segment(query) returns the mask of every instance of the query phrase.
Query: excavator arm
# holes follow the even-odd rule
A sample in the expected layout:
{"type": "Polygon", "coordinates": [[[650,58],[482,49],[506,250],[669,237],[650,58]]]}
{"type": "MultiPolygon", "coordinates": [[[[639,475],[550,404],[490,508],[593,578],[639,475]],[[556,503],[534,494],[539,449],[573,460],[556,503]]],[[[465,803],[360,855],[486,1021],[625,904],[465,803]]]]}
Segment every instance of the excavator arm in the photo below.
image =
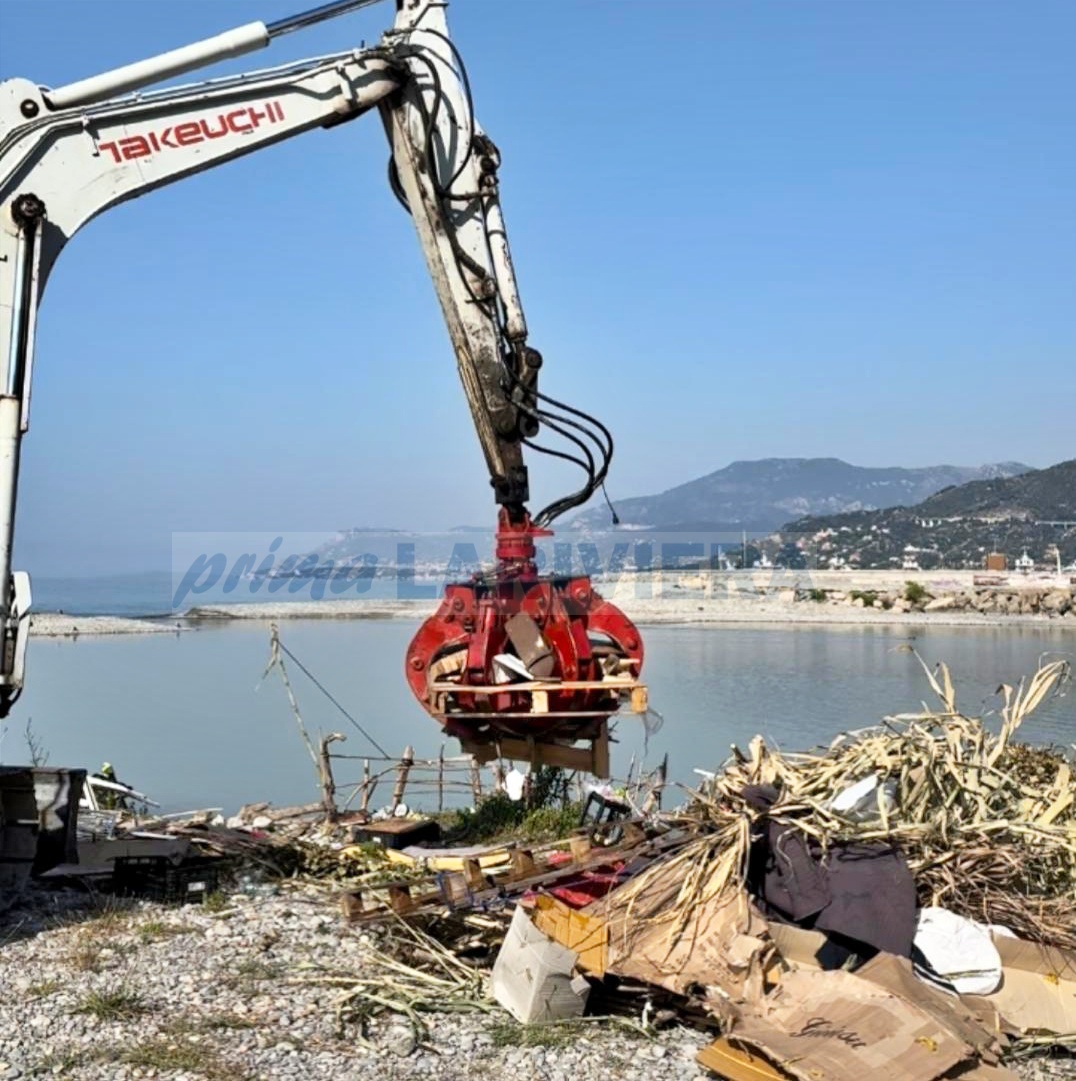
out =
{"type": "MultiPolygon", "coordinates": [[[[534,352],[525,350],[526,331],[499,204],[495,151],[474,122],[456,52],[448,37],[443,5],[435,0],[409,0],[399,5],[394,28],[374,47],[172,89],[115,97],[189,69],[267,45],[277,35],[363,5],[346,0],[278,24],[254,23],[173,52],[49,91],[21,78],[0,83],[0,629],[0,712],[5,712],[21,686],[30,585],[25,577],[13,578],[10,569],[21,437],[28,430],[34,335],[38,307],[49,273],[64,246],[84,224],[113,205],[313,129],[335,126],[379,107],[391,140],[393,180],[412,215],[451,336],[461,378],[498,501],[520,515],[527,498],[527,477],[520,450],[521,416],[510,395],[536,367],[534,352]]],[[[533,423],[523,416],[522,427],[533,433],[533,423]]]]}
{"type": "MultiPolygon", "coordinates": [[[[90,219],[121,202],[310,130],[340,125],[377,108],[390,141],[390,187],[411,215],[450,335],[462,383],[499,507],[495,573],[448,587],[441,607],[420,630],[408,651],[404,673],[418,701],[453,735],[487,757],[505,740],[534,761],[575,762],[564,750],[577,737],[604,741],[606,721],[628,689],[637,705],[642,646],[635,628],[581,578],[542,578],[537,571],[534,540],[559,513],[584,501],[603,481],[613,449],[608,431],[590,416],[540,394],[536,385],[542,357],[529,346],[500,204],[497,148],[476,123],[464,64],[448,35],[444,0],[396,0],[396,22],[375,46],[175,88],[144,90],[174,76],[263,47],[280,35],[364,6],[374,0],[335,0],[316,9],[269,25],[255,22],[152,58],[51,90],[19,78],[0,83],[0,716],[6,715],[22,688],[30,596],[28,577],[10,572],[20,447],[28,426],[35,326],[40,299],[52,267],[67,241],[90,219]],[[524,444],[576,461],[588,475],[584,488],[545,507],[532,523],[527,511],[528,477],[521,452],[524,444]],[[540,427],[549,427],[582,451],[575,457],[533,444],[540,427]],[[546,760],[536,752],[536,739],[558,747],[546,760]]],[[[608,760],[599,754],[583,763],[602,771],[608,760]]]]}

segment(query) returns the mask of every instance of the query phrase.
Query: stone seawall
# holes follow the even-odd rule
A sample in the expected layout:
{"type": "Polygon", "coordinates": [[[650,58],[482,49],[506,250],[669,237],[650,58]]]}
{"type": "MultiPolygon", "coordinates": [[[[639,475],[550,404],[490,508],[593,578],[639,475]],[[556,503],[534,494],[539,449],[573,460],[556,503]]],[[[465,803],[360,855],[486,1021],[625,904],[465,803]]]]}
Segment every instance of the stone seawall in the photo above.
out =
{"type": "Polygon", "coordinates": [[[794,602],[876,609],[901,613],[963,612],[1006,616],[1042,615],[1049,617],[1076,619],[1076,599],[1072,588],[1051,587],[1037,588],[986,587],[934,593],[911,582],[901,591],[862,589],[795,589],[794,602]]]}

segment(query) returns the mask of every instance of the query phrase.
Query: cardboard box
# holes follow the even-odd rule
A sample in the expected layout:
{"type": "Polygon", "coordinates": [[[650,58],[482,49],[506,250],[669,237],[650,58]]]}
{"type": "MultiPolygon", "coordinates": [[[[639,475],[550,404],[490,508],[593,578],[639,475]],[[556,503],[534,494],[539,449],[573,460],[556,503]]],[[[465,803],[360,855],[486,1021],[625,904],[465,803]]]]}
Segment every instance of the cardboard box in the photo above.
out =
{"type": "Polygon", "coordinates": [[[614,975],[657,985],[679,995],[698,987],[716,989],[706,1000],[707,1007],[722,1017],[726,1001],[756,1001],[764,993],[764,958],[773,951],[764,937],[767,925],[745,890],[725,890],[703,898],[683,912],[677,909],[677,898],[682,885],[681,871],[674,865],[659,868],[649,876],[644,888],[625,902],[621,888],[588,908],[588,915],[600,914],[608,920],[608,971],[614,975]]]}
{"type": "Polygon", "coordinates": [[[572,908],[552,896],[541,894],[536,897],[533,918],[533,924],[549,938],[577,954],[579,968],[595,976],[603,976],[607,970],[608,954],[608,925],[602,917],[572,908]]]}
{"type": "Polygon", "coordinates": [[[576,974],[577,953],[551,940],[532,923],[526,911],[517,905],[510,927],[493,968],[491,986],[495,999],[519,1021],[525,1024],[582,1016],[591,987],[585,977],[576,974]]]}

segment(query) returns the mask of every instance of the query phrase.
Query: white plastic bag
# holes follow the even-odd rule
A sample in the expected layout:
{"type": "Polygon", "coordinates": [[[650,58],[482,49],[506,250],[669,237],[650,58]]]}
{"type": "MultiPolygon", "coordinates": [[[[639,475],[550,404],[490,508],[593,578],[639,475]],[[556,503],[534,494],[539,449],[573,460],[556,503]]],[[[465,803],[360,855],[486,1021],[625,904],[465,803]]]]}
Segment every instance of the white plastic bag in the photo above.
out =
{"type": "Polygon", "coordinates": [[[1002,963],[988,928],[964,917],[938,907],[927,907],[919,911],[913,945],[922,955],[931,973],[935,974],[961,994],[986,995],[996,990],[1002,979],[1002,963]]]}

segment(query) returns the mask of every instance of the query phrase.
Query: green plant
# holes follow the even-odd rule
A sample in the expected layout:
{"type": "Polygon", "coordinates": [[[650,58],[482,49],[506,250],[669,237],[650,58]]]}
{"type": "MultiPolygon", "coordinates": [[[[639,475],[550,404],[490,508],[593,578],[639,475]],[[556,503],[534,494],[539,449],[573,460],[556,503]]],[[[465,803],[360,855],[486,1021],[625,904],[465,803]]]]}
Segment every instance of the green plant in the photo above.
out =
{"type": "Polygon", "coordinates": [[[821,588],[813,588],[809,590],[809,596],[812,601],[820,603],[826,601],[828,595],[826,590],[821,588]]]}
{"type": "Polygon", "coordinates": [[[542,807],[528,812],[520,823],[518,832],[521,838],[530,841],[558,840],[570,835],[578,826],[582,808],[580,803],[570,803],[561,807],[542,807]]]}
{"type": "Polygon", "coordinates": [[[550,1049],[566,1049],[576,1044],[585,1033],[583,1025],[567,1023],[521,1025],[513,1021],[497,1021],[489,1027],[488,1032],[495,1047],[540,1047],[550,1049]]]}
{"type": "Polygon", "coordinates": [[[533,810],[567,806],[570,801],[568,778],[563,769],[559,767],[540,765],[532,771],[528,803],[528,809],[533,810]]]}
{"type": "Polygon", "coordinates": [[[921,603],[929,597],[927,589],[920,583],[916,581],[907,581],[905,585],[904,599],[913,604],[921,603]]]}
{"type": "Polygon", "coordinates": [[[222,1030],[239,1030],[256,1028],[257,1024],[253,1019],[229,1012],[215,1014],[181,1015],[172,1017],[162,1028],[163,1033],[172,1036],[196,1036],[222,1030]]]}
{"type": "Polygon", "coordinates": [[[62,1076],[77,1067],[88,1063],[92,1059],[84,1049],[72,1047],[58,1048],[54,1047],[47,1051],[43,1057],[36,1062],[35,1073],[48,1073],[54,1076],[62,1076]]]}
{"type": "Polygon", "coordinates": [[[203,909],[212,913],[219,913],[229,907],[229,900],[226,894],[220,891],[213,891],[206,894],[203,899],[202,904],[203,909]]]}
{"type": "Polygon", "coordinates": [[[137,933],[143,944],[179,935],[191,933],[197,929],[192,926],[184,924],[170,924],[160,920],[153,919],[145,922],[137,928],[137,933]]]}
{"type": "Polygon", "coordinates": [[[122,986],[110,990],[89,992],[80,1001],[72,1012],[79,1014],[88,1014],[100,1020],[120,1020],[129,1019],[145,1012],[146,1007],[141,995],[137,992],[122,986]]]}
{"type": "Polygon", "coordinates": [[[490,839],[518,826],[522,820],[525,810],[522,801],[512,801],[504,792],[494,792],[480,801],[474,809],[463,809],[459,811],[454,833],[466,838],[481,841],[490,839]]]}
{"type": "Polygon", "coordinates": [[[504,791],[495,791],[479,801],[475,808],[457,811],[454,822],[447,825],[446,831],[454,841],[488,841],[498,838],[521,837],[534,840],[552,835],[551,840],[575,829],[579,811],[570,799],[568,775],[559,767],[539,766],[532,772],[526,800],[512,801],[504,791]]]}
{"type": "Polygon", "coordinates": [[[102,952],[103,948],[99,942],[90,938],[81,938],[67,957],[75,970],[81,972],[98,972],[102,966],[103,960],[102,952]]]}
{"type": "Polygon", "coordinates": [[[117,1050],[114,1060],[124,1064],[169,1074],[176,1073],[193,1074],[208,1081],[241,1081],[245,1076],[223,1061],[214,1049],[202,1042],[157,1038],[138,1041],[117,1050]]]}
{"type": "Polygon", "coordinates": [[[507,1020],[492,1022],[487,1031],[495,1047],[540,1047],[550,1049],[564,1049],[577,1046],[580,1041],[593,1033],[593,1026],[597,1023],[602,1029],[615,1027],[625,1036],[648,1040],[651,1036],[637,1024],[625,1018],[596,1016],[583,1019],[571,1019],[526,1025],[507,1020]]]}
{"type": "Polygon", "coordinates": [[[877,600],[877,591],[868,591],[852,590],[849,595],[853,601],[862,600],[864,607],[873,607],[877,600]]]}
{"type": "Polygon", "coordinates": [[[42,998],[52,994],[61,989],[62,985],[61,981],[57,979],[46,979],[44,981],[30,985],[27,989],[27,995],[31,998],[42,998]]]}

